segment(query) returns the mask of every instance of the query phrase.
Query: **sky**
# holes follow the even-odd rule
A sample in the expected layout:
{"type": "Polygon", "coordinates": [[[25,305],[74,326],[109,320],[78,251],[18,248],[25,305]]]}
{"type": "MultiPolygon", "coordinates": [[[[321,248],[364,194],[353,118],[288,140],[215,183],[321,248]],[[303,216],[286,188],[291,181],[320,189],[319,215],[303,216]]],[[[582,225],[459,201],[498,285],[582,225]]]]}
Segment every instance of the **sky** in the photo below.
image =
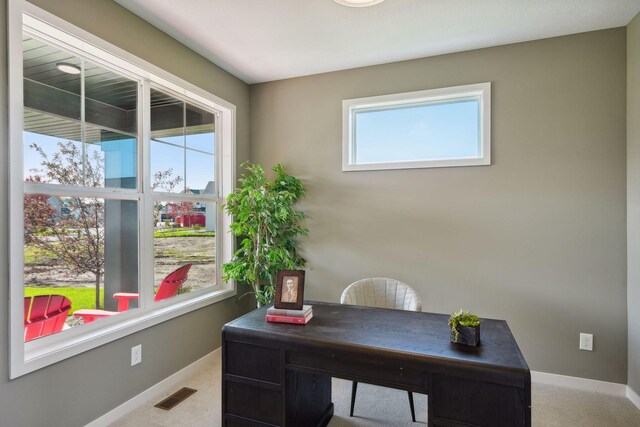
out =
{"type": "MultiPolygon", "coordinates": [[[[187,135],[186,147],[165,144],[153,140],[151,144],[151,168],[152,174],[158,171],[164,171],[172,167],[174,176],[181,176],[185,186],[185,175],[187,188],[196,189],[204,189],[209,181],[214,181],[214,133],[204,133],[195,135],[187,135]],[[207,152],[193,151],[188,148],[194,148],[207,152]],[[187,162],[185,171],[185,152],[187,162]]],[[[126,177],[135,175],[136,149],[133,138],[126,137],[122,140],[105,142],[103,148],[109,148],[106,154],[111,161],[106,161],[107,177],[126,177]]],[[[36,142],[50,158],[56,153],[58,142],[67,142],[63,139],[25,131],[23,135],[24,147],[24,178],[33,175],[32,169],[41,169],[41,156],[29,146],[36,142]]],[[[160,138],[170,144],[183,144],[184,137],[160,138]]],[[[98,151],[104,158],[104,154],[99,144],[86,144],[89,150],[98,151]]],[[[180,192],[185,187],[176,188],[175,192],[180,192]]],[[[73,141],[80,148],[81,142],[73,141]]]]}
{"type": "Polygon", "coordinates": [[[408,161],[453,158],[476,157],[480,156],[479,137],[479,109],[480,105],[478,100],[466,100],[462,101],[414,106],[378,111],[368,111],[356,112],[355,124],[357,147],[356,164],[395,161],[408,161]]]}

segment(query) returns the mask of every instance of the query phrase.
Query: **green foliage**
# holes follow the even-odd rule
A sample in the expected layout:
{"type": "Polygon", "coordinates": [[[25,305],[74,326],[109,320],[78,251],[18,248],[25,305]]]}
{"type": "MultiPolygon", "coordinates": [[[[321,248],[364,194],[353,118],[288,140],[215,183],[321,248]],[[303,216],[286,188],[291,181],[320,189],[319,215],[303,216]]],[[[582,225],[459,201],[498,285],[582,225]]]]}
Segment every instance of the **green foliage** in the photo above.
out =
{"type": "Polygon", "coordinates": [[[201,227],[196,229],[195,225],[193,228],[175,228],[173,229],[169,228],[162,230],[154,230],[154,238],[182,237],[215,237],[215,232],[211,231],[207,231],[201,227]]]}
{"type": "MultiPolygon", "coordinates": [[[[94,294],[95,290],[92,288],[66,287],[24,287],[24,296],[50,295],[53,294],[66,296],[71,301],[72,305],[70,315],[77,310],[84,309],[91,309],[95,308],[94,294]]],[[[104,300],[104,289],[100,288],[100,294],[101,304],[104,300]]]]}
{"type": "Polygon", "coordinates": [[[479,322],[478,316],[466,310],[462,310],[452,313],[447,324],[451,327],[451,331],[455,334],[455,342],[459,341],[458,340],[459,336],[458,326],[475,327],[480,325],[480,320],[479,322]]]}
{"type": "Polygon", "coordinates": [[[231,279],[251,285],[259,304],[263,305],[272,301],[275,293],[275,280],[278,271],[303,268],[306,262],[298,253],[295,240],[298,236],[307,236],[308,230],[299,224],[305,217],[304,213],[296,210],[293,205],[305,194],[301,180],[287,174],[283,165],[279,164],[272,168],[276,175],[273,181],[267,179],[262,166],[246,162],[242,165],[247,171],[240,180],[240,186],[227,199],[225,210],[235,219],[231,225],[231,231],[238,239],[239,245],[230,262],[222,266],[225,281],[231,279]]]}

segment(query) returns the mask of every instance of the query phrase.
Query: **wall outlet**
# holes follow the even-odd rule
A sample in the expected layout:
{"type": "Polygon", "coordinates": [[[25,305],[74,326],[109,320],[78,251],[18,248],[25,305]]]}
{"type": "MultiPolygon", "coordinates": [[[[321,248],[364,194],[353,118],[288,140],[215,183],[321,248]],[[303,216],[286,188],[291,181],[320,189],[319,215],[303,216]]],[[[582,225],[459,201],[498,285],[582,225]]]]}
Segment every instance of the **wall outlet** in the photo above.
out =
{"type": "Polygon", "coordinates": [[[141,344],[131,348],[131,366],[141,363],[141,352],[142,352],[141,348],[141,344]]]}
{"type": "Polygon", "coordinates": [[[593,336],[592,334],[580,333],[580,338],[579,349],[583,350],[592,351],[593,351],[593,336]]]}

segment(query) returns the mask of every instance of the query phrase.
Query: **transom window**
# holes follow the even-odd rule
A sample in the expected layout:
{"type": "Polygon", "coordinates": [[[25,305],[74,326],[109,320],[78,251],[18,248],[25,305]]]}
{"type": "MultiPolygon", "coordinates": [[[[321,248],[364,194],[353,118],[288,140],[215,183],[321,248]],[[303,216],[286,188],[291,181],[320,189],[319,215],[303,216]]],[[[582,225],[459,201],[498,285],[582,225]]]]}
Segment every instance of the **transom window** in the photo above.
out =
{"type": "Polygon", "coordinates": [[[490,164],[490,82],[464,86],[347,100],[343,101],[343,171],[486,165],[490,164]]]}
{"type": "Polygon", "coordinates": [[[233,253],[233,242],[228,231],[230,219],[223,211],[221,203],[234,186],[234,106],[33,7],[25,5],[32,12],[23,14],[23,26],[12,24],[10,35],[10,76],[11,236],[12,378],[143,328],[236,294],[234,284],[220,281],[220,266],[233,253]],[[57,20],[54,27],[44,20],[57,20]]]}

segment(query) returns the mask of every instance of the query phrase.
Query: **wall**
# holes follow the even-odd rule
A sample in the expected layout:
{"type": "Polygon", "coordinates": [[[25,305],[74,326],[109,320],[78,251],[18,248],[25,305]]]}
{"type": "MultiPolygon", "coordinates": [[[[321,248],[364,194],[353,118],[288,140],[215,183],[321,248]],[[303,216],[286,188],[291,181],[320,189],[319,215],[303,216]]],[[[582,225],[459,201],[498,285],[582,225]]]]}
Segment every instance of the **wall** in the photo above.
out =
{"type": "Polygon", "coordinates": [[[398,278],[416,288],[424,300],[426,311],[448,313],[463,306],[489,318],[506,318],[532,370],[626,383],[627,361],[625,186],[625,28],[620,28],[260,84],[251,87],[251,160],[269,166],[282,161],[309,189],[302,206],[308,215],[309,236],[300,246],[308,259],[306,297],[337,302],[343,288],[362,277],[383,276],[398,278]],[[482,82],[493,81],[493,166],[362,172],[341,172],[341,101],[345,99],[482,82]],[[579,332],[594,333],[594,352],[578,351],[579,332]]]}
{"type": "MultiPolygon", "coordinates": [[[[220,346],[220,329],[224,323],[250,310],[251,303],[249,299],[241,306],[232,298],[174,319],[14,380],[8,382],[8,265],[8,242],[3,237],[0,241],[0,355],[0,425],[16,427],[43,425],[81,426],[91,421],[220,346]],[[130,347],[141,343],[144,351],[142,364],[130,368],[130,347]]],[[[249,89],[246,84],[222,70],[110,0],[68,0],[61,2],[37,0],[35,4],[100,37],[178,76],[219,96],[237,106],[237,163],[249,158],[249,89]]],[[[7,118],[6,27],[1,25],[0,41],[3,51],[0,58],[0,159],[7,159],[7,118]]],[[[0,163],[0,236],[8,235],[7,178],[7,161],[0,163]]],[[[6,0],[0,0],[0,22],[6,23],[6,0]]]]}
{"type": "Polygon", "coordinates": [[[627,288],[628,326],[628,384],[639,395],[640,393],[640,265],[638,261],[640,256],[640,119],[640,61],[640,14],[631,21],[627,29],[627,234],[627,261],[628,265],[627,288]]]}

